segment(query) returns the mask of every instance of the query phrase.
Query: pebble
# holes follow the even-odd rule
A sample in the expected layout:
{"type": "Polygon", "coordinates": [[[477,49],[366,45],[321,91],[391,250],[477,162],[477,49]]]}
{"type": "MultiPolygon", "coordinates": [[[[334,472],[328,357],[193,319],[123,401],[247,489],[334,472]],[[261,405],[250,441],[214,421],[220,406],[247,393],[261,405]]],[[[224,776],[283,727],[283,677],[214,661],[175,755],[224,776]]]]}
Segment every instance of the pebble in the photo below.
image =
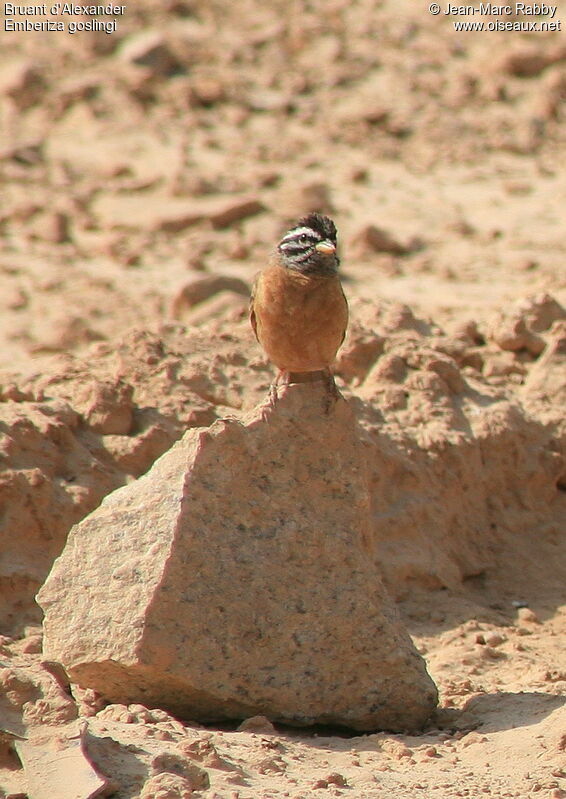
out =
{"type": "Polygon", "coordinates": [[[549,59],[543,51],[532,48],[523,48],[508,55],[503,62],[503,70],[509,74],[518,77],[524,78],[537,76],[549,65],[549,59]]]}
{"type": "Polygon", "coordinates": [[[26,59],[8,61],[0,70],[0,93],[10,98],[21,111],[36,104],[43,96],[44,84],[41,71],[37,64],[26,59]]]}
{"type": "Polygon", "coordinates": [[[492,647],[496,647],[500,645],[506,641],[505,637],[495,632],[493,632],[485,636],[485,642],[488,646],[492,647]]]}
{"type": "Polygon", "coordinates": [[[266,210],[264,204],[257,198],[241,199],[230,201],[226,203],[216,211],[210,214],[210,220],[214,228],[218,229],[223,228],[266,210]]]}
{"type": "Polygon", "coordinates": [[[170,75],[180,71],[180,65],[163,35],[156,31],[147,30],[128,37],[121,46],[119,50],[119,58],[128,63],[147,68],[154,75],[170,75]]]}
{"type": "Polygon", "coordinates": [[[361,229],[356,236],[355,241],[355,248],[367,253],[373,252],[382,253],[388,253],[394,255],[405,255],[409,252],[409,248],[401,242],[388,231],[374,225],[370,224],[361,229]]]}
{"type": "Polygon", "coordinates": [[[540,620],[534,611],[527,607],[520,607],[517,612],[517,618],[520,622],[527,623],[531,623],[540,624],[540,620]]]}

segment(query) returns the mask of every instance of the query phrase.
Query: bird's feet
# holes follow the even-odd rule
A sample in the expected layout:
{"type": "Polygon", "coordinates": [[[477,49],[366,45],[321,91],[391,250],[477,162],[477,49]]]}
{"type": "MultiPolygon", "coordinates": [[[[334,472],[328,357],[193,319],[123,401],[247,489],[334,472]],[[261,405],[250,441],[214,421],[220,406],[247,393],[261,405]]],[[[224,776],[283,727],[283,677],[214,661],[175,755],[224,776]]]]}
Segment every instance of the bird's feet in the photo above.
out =
{"type": "Polygon", "coordinates": [[[324,402],[324,411],[328,416],[335,405],[342,397],[336,385],[333,372],[329,368],[324,371],[324,380],[326,388],[326,394],[324,402]]]}
{"type": "Polygon", "coordinates": [[[275,407],[278,401],[278,388],[282,378],[286,373],[280,370],[277,374],[274,380],[269,387],[268,396],[266,400],[261,407],[261,414],[263,421],[267,421],[271,413],[275,407]]]}
{"type": "Polygon", "coordinates": [[[278,394],[276,381],[270,385],[268,395],[268,402],[271,407],[275,406],[278,400],[278,394]]]}
{"type": "Polygon", "coordinates": [[[275,407],[279,399],[278,394],[278,386],[284,384],[314,382],[322,380],[325,387],[325,395],[323,399],[323,409],[326,415],[329,415],[335,405],[342,397],[336,385],[333,374],[330,368],[304,373],[287,372],[280,370],[272,384],[270,385],[267,399],[261,407],[262,417],[266,421],[275,407]]]}

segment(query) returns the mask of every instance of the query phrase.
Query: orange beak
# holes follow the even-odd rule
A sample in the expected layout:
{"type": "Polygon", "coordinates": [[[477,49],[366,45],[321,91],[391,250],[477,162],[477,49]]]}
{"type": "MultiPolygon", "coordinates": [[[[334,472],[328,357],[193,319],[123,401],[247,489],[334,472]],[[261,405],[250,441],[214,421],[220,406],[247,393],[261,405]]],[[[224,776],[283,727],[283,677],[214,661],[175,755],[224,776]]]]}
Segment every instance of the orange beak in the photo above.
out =
{"type": "Polygon", "coordinates": [[[315,245],[315,249],[316,251],[325,255],[329,255],[335,253],[336,249],[335,245],[331,242],[327,240],[322,241],[315,245]]]}

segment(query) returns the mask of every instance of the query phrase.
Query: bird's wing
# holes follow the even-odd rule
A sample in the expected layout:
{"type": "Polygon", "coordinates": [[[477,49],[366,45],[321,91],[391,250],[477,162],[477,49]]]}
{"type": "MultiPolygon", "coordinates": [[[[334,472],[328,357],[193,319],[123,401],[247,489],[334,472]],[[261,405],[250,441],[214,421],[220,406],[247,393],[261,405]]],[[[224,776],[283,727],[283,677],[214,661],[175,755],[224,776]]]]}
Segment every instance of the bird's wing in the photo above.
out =
{"type": "Polygon", "coordinates": [[[348,305],[347,299],[344,293],[342,286],[341,285],[342,293],[346,309],[346,322],[344,328],[342,339],[340,345],[341,346],[346,336],[348,321],[349,310],[348,305]]]}
{"type": "Polygon", "coordinates": [[[254,308],[254,304],[257,284],[257,277],[253,285],[250,299],[249,310],[249,315],[250,323],[256,338],[259,342],[257,331],[257,322],[254,308]]]}

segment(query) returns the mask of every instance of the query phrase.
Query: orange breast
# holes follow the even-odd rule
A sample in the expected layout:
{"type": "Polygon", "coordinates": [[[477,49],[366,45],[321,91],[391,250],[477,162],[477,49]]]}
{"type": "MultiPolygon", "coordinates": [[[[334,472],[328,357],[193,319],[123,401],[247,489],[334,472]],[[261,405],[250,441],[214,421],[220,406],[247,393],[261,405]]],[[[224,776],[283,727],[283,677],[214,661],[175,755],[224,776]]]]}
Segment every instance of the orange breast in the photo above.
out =
{"type": "Polygon", "coordinates": [[[344,336],[348,319],[347,303],[338,277],[307,276],[292,270],[273,265],[261,273],[256,284],[253,303],[257,336],[269,359],[282,371],[305,372],[323,369],[331,365],[344,336]]]}

